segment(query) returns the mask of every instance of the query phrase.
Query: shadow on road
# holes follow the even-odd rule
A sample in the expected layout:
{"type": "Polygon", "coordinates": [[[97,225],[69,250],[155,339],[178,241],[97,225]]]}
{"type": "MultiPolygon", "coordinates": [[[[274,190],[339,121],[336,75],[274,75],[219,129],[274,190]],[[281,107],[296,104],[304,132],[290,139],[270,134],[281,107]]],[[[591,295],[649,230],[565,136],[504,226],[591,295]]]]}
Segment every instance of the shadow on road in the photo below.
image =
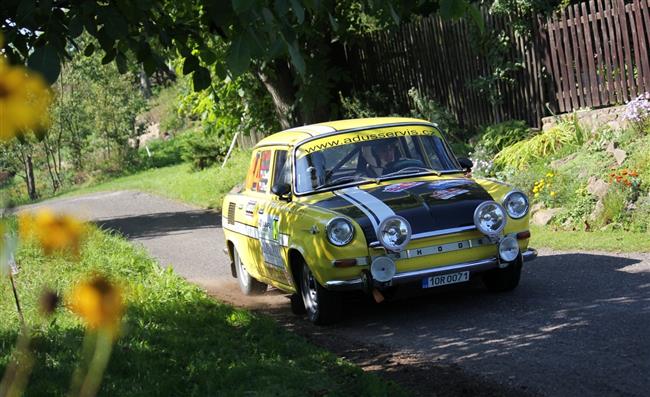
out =
{"type": "Polygon", "coordinates": [[[388,345],[394,350],[421,353],[435,361],[460,364],[465,369],[517,384],[534,385],[532,391],[555,395],[566,395],[576,392],[600,395],[643,395],[650,387],[647,375],[650,371],[650,340],[644,336],[650,328],[650,264],[635,259],[593,254],[562,254],[542,257],[526,265],[519,288],[510,293],[489,294],[476,279],[462,288],[423,294],[412,291],[400,294],[403,298],[377,305],[364,300],[348,301],[342,324],[328,328],[311,327],[312,331],[331,336],[352,335],[357,340],[388,345]]]}
{"type": "Polygon", "coordinates": [[[102,229],[108,229],[116,231],[130,239],[144,239],[162,236],[172,234],[177,234],[200,229],[217,228],[221,228],[221,215],[215,212],[207,210],[192,210],[194,211],[175,212],[157,213],[135,216],[97,220],[95,223],[102,229]]]}

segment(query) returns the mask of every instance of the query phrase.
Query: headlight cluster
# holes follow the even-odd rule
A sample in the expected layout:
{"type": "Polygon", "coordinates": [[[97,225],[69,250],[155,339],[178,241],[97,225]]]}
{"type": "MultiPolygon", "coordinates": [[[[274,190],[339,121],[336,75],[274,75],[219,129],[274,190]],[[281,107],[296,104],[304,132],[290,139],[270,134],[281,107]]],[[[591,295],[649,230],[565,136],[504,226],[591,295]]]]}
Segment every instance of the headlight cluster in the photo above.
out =
{"type": "Polygon", "coordinates": [[[380,224],[377,230],[377,237],[382,246],[391,251],[398,252],[405,248],[411,240],[411,227],[407,220],[402,217],[394,215],[383,220],[380,224]]]}
{"type": "Polygon", "coordinates": [[[529,203],[528,199],[524,193],[517,191],[513,191],[507,194],[503,202],[507,212],[510,217],[514,219],[518,219],[521,218],[527,214],[529,207],[529,203]]]}
{"type": "Polygon", "coordinates": [[[344,218],[333,218],[328,224],[326,228],[327,236],[330,242],[331,243],[336,246],[343,246],[348,244],[352,239],[354,235],[354,228],[351,222],[344,218]]]}
{"type": "Polygon", "coordinates": [[[500,234],[504,229],[506,222],[506,216],[504,208],[499,204],[493,201],[487,201],[480,204],[476,209],[474,213],[474,222],[479,231],[484,234],[490,236],[495,236],[500,234]]]}

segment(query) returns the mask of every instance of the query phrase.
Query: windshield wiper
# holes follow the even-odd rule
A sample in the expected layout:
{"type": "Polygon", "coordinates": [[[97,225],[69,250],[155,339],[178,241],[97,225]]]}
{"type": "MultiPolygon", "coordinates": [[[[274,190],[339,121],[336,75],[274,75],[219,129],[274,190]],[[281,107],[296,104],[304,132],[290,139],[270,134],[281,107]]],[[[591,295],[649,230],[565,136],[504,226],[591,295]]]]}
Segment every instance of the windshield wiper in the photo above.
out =
{"type": "Polygon", "coordinates": [[[433,173],[438,176],[442,175],[441,172],[434,169],[425,167],[414,166],[412,167],[407,167],[397,171],[387,174],[379,176],[376,180],[380,181],[386,178],[386,177],[390,177],[402,174],[407,174],[423,172],[433,173]]]}
{"type": "Polygon", "coordinates": [[[315,187],[314,186],[314,190],[318,190],[325,187],[329,187],[341,184],[357,181],[357,180],[362,181],[370,179],[362,176],[354,175],[348,175],[350,176],[346,176],[340,177],[330,181],[327,181],[315,187]]]}

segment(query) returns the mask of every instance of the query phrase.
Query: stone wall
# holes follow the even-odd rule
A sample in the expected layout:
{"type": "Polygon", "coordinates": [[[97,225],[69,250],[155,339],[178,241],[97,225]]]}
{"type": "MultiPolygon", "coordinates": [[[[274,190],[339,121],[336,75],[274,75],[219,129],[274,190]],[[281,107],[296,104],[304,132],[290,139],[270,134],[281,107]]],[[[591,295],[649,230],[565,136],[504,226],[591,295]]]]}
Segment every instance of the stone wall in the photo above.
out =
{"type": "Polygon", "coordinates": [[[604,126],[608,126],[616,130],[620,129],[625,127],[626,123],[622,118],[622,115],[625,109],[625,105],[616,106],[598,109],[593,109],[578,110],[574,113],[563,114],[558,116],[550,116],[542,119],[542,130],[545,131],[557,124],[559,120],[568,118],[571,119],[575,114],[577,117],[580,124],[586,128],[593,130],[604,126]]]}

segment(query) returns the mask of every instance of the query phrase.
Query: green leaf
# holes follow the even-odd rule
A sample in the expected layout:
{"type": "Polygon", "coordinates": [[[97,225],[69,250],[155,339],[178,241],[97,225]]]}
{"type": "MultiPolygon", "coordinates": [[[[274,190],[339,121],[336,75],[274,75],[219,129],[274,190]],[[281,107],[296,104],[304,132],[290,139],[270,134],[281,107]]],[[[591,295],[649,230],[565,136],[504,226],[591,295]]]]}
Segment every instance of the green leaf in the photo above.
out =
{"type": "Polygon", "coordinates": [[[288,0],[275,0],[274,5],[274,7],[278,16],[281,17],[288,13],[289,9],[289,5],[287,1],[288,0]]]}
{"type": "Polygon", "coordinates": [[[205,48],[207,49],[203,49],[199,52],[201,60],[206,64],[210,65],[215,63],[216,62],[218,58],[216,54],[212,50],[205,48]]]}
{"type": "Polygon", "coordinates": [[[211,83],[211,79],[209,71],[205,68],[200,66],[193,74],[192,78],[193,83],[194,91],[201,91],[209,87],[211,83]]]}
{"type": "Polygon", "coordinates": [[[68,29],[70,34],[73,38],[75,38],[79,36],[83,33],[83,28],[84,30],[82,18],[80,15],[76,15],[74,16],[73,16],[68,25],[68,29]]]}
{"type": "Polygon", "coordinates": [[[262,9],[262,14],[266,24],[270,26],[272,25],[274,21],[274,17],[272,13],[269,9],[265,7],[265,8],[262,9]]]}
{"type": "Polygon", "coordinates": [[[221,80],[222,80],[226,79],[227,75],[227,70],[225,65],[221,62],[217,62],[214,66],[215,73],[217,77],[221,80]]]}
{"type": "Polygon", "coordinates": [[[102,65],[105,65],[111,62],[115,58],[116,54],[116,52],[114,48],[107,49],[109,50],[104,49],[105,53],[105,55],[102,59],[101,61],[102,65]]]}
{"type": "Polygon", "coordinates": [[[478,28],[481,34],[485,33],[485,22],[482,16],[478,7],[472,4],[467,9],[467,11],[471,19],[475,24],[478,28]]]}
{"type": "Polygon", "coordinates": [[[239,35],[234,38],[227,53],[226,61],[229,68],[234,77],[237,77],[247,71],[250,63],[250,43],[245,40],[245,36],[239,35]]]}
{"type": "Polygon", "coordinates": [[[95,47],[93,43],[91,43],[87,45],[84,51],[84,55],[88,57],[89,56],[90,56],[94,53],[95,49],[95,47]]]}
{"type": "Polygon", "coordinates": [[[389,8],[389,12],[395,24],[398,25],[400,22],[400,18],[396,11],[395,10],[392,4],[389,3],[388,6],[389,8]]]}
{"type": "Polygon", "coordinates": [[[465,0],[440,0],[440,14],[443,18],[448,19],[456,19],[462,17],[468,7],[469,3],[465,0]]]}
{"type": "Polygon", "coordinates": [[[187,75],[195,71],[200,67],[198,58],[191,54],[184,59],[183,68],[183,75],[187,75]]]}
{"type": "Polygon", "coordinates": [[[304,9],[298,0],[290,0],[291,4],[291,7],[297,19],[299,24],[303,23],[305,18],[305,14],[304,9]]]}
{"type": "Polygon", "coordinates": [[[252,9],[255,4],[255,0],[232,0],[232,6],[234,11],[238,14],[244,13],[252,9]]]}
{"type": "Polygon", "coordinates": [[[288,46],[288,50],[292,63],[300,75],[304,76],[306,71],[306,67],[304,59],[299,49],[297,42],[293,42],[292,44],[288,46]]]}
{"type": "Polygon", "coordinates": [[[125,55],[122,53],[118,53],[115,59],[118,70],[120,74],[123,74],[127,72],[127,61],[125,55]]]}
{"type": "Polygon", "coordinates": [[[332,27],[333,31],[338,31],[339,26],[337,21],[335,17],[332,14],[328,13],[329,20],[330,24],[332,27]]]}
{"type": "Polygon", "coordinates": [[[28,59],[28,67],[33,70],[43,75],[47,82],[53,85],[57,80],[61,70],[60,58],[55,48],[49,44],[41,47],[36,47],[28,59]]]}

